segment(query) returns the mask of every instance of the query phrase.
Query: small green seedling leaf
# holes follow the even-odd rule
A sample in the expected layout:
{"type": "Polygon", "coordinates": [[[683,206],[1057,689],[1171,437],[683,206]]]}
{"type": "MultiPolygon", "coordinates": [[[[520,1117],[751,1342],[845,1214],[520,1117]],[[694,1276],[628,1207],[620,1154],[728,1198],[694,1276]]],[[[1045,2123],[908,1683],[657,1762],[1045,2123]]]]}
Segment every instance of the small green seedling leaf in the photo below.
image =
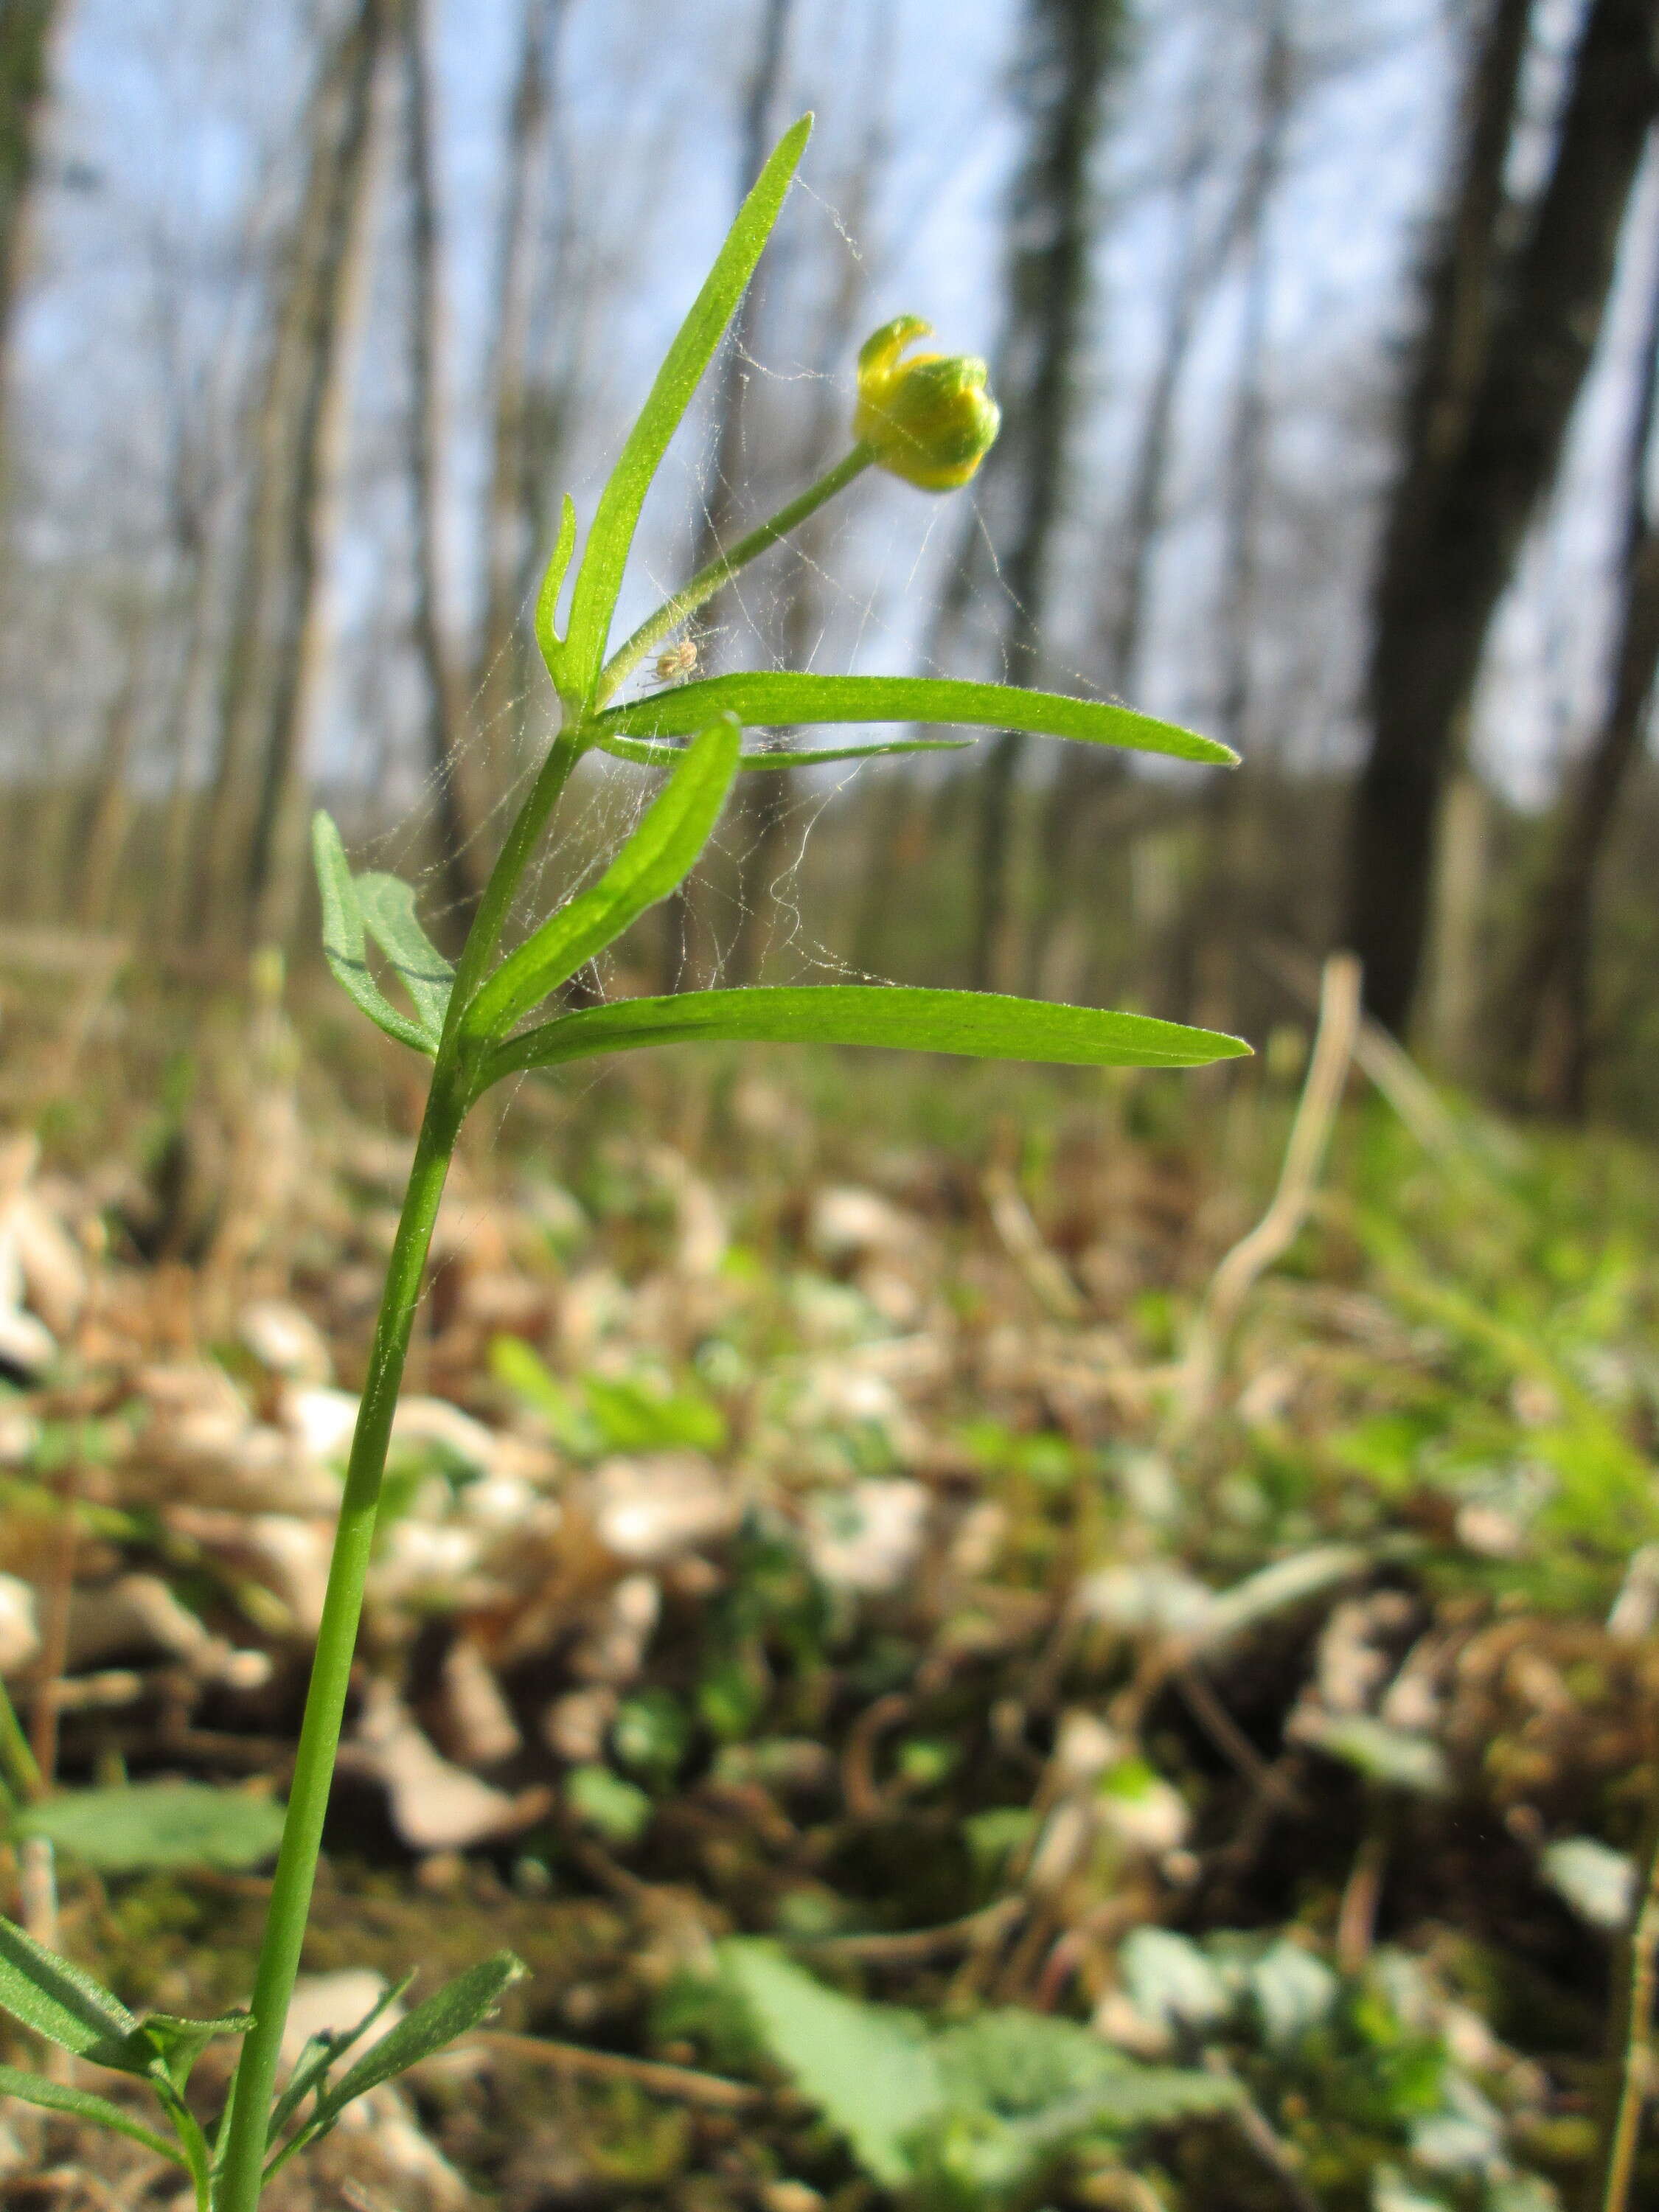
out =
{"type": "Polygon", "coordinates": [[[601,879],[575,896],[506,960],[466,1010],[464,1026],[469,1036],[500,1036],[625,931],[647,909],[671,893],[693,868],[714,825],[735,773],[741,732],[734,718],[726,717],[702,732],[678,760],[673,774],[601,879]]]}
{"type": "Polygon", "coordinates": [[[1197,2029],[1212,2027],[1225,2017],[1232,2003],[1225,1984],[1212,1962],[1194,1942],[1179,1934],[1152,1925],[1134,1929],[1120,1951],[1119,1966],[1124,1985],[1137,2011],[1148,2021],[1166,2030],[1177,2027],[1197,2029]]]}
{"type": "Polygon", "coordinates": [[[453,981],[453,966],[431,942],[416,915],[413,888],[394,875],[368,872],[356,878],[356,888],[366,927],[409,995],[428,1048],[436,1051],[453,981]]]}
{"type": "Polygon", "coordinates": [[[568,493],[562,496],[558,536],[538,591],[534,618],[534,631],[544,663],[556,689],[562,689],[561,680],[563,672],[563,644],[556,632],[557,603],[574,549],[577,526],[574,503],[568,493]]]}
{"type": "Polygon", "coordinates": [[[1635,1859],[1590,1837],[1580,1836],[1559,1840],[1547,1846],[1541,1856],[1541,1869],[1552,1887],[1585,1921],[1605,1929],[1617,1931],[1627,1927],[1634,1907],[1638,1876],[1635,1859]]]}
{"type": "Polygon", "coordinates": [[[242,1871],[272,1857],[280,1843],[284,1817],[281,1804],[241,1791],[185,1782],[157,1782],[68,1792],[30,1806],[14,1819],[11,1832],[20,1837],[42,1838],[102,1873],[125,1873],[207,1865],[228,1871],[242,1871]]]}
{"type": "MultiPolygon", "coordinates": [[[[713,268],[678,331],[602,494],[574,585],[562,661],[567,684],[585,697],[590,695],[604,663],[610,625],[641,507],[656,471],[753,273],[805,149],[813,119],[808,115],[781,138],[737,216],[713,268]]],[[[720,710],[718,705],[691,727],[705,727],[720,710]]]]}
{"type": "Polygon", "coordinates": [[[375,982],[368,965],[365,917],[356,883],[352,876],[337,829],[330,816],[319,811],[313,818],[313,854],[322,909],[324,953],[337,980],[359,1008],[388,1036],[430,1057],[434,1047],[419,1025],[394,1009],[375,982]]]}
{"type": "MultiPolygon", "coordinates": [[[[739,755],[737,766],[739,772],[777,771],[902,754],[938,752],[970,749],[974,739],[910,738],[819,749],[784,749],[757,750],[739,755]]],[[[600,740],[601,748],[612,756],[644,767],[672,767],[684,754],[678,744],[637,739],[612,733],[600,740]]]]}
{"type": "Polygon", "coordinates": [[[609,710],[597,720],[602,733],[659,738],[688,735],[722,711],[734,714],[744,726],[878,722],[952,724],[1023,732],[1161,754],[1200,763],[1235,766],[1238,757],[1225,744],[1119,705],[1035,690],[945,678],[828,676],[788,672],[747,672],[691,682],[609,710]]]}
{"type": "Polygon", "coordinates": [[[1432,1738],[1420,1733],[1397,1728],[1364,1714],[1333,1717],[1302,1732],[1302,1739],[1331,1758],[1346,1764],[1372,1783],[1419,1796],[1443,1796],[1450,1787],[1450,1777],[1443,1753],[1432,1738]]]}
{"type": "Polygon", "coordinates": [[[11,2067],[0,2065],[0,2095],[15,2098],[35,2106],[67,2114],[134,2140],[155,2154],[181,2166],[188,2164],[178,2144],[140,2123],[118,2106],[100,2095],[11,2067]]]}
{"type": "Polygon", "coordinates": [[[651,1823],[655,1808],[648,1793],[603,1765],[593,1763],[574,1767],[565,1779],[564,1798],[573,1814],[613,1844],[624,1847],[639,1840],[651,1823]]]}
{"type": "Polygon", "coordinates": [[[1250,1048],[1237,1037],[1139,1016],[983,993],[879,986],[811,986],[709,991],[672,997],[623,1000],[568,1014],[504,1042],[486,1062],[485,1082],[525,1068],[556,1065],[594,1054],[682,1042],[756,1042],[875,1046],[929,1052],[1096,1066],[1187,1067],[1247,1054],[1250,1048]]]}
{"type": "Polygon", "coordinates": [[[913,2176],[909,2146],[925,2126],[944,2116],[947,2104],[946,2081],[919,2021],[897,2008],[865,2004],[830,1989],[763,1942],[734,1939],[717,1947],[722,1972],[743,2002],[768,2050],[804,2094],[849,2142],[872,2177],[884,2188],[902,2188],[913,2176]]]}
{"type": "Polygon", "coordinates": [[[464,1972],[426,2000],[380,2039],[341,2079],[319,2098],[316,2118],[319,2127],[330,2126],[345,2106],[432,2056],[477,2027],[495,2010],[505,1990],[526,1972],[521,1960],[505,1950],[464,1972]]]}
{"type": "Polygon", "coordinates": [[[123,2051],[138,2023],[135,2016],[111,1993],[69,1961],[43,1948],[15,1924],[0,1918],[0,2008],[48,2040],[73,2053],[131,2070],[137,2070],[105,2054],[123,2051]]]}

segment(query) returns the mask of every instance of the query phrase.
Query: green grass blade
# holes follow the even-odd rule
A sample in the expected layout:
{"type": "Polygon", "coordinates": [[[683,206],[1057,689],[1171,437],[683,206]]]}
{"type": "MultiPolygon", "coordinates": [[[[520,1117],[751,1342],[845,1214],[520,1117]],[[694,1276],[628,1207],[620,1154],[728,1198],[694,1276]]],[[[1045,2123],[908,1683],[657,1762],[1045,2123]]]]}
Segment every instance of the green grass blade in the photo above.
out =
{"type": "Polygon", "coordinates": [[[1235,765],[1238,757],[1225,744],[1111,702],[1085,700],[1046,691],[945,678],[831,676],[783,672],[746,672],[689,683],[607,711],[595,720],[603,737],[673,738],[704,726],[715,713],[732,712],[745,726],[876,721],[955,724],[1030,732],[1155,753],[1210,765],[1235,765]]]}
{"type": "MultiPolygon", "coordinates": [[[[640,512],[658,467],[753,273],[805,149],[813,118],[802,118],[780,141],[740,210],[707,280],[682,324],[601,495],[575,582],[562,661],[568,685],[586,696],[603,666],[610,625],[640,512]]],[[[705,727],[720,710],[717,706],[690,727],[705,727]]]]}
{"type": "Polygon", "coordinates": [[[417,1024],[397,1012],[377,986],[368,965],[365,917],[356,882],[353,878],[337,828],[330,816],[320,811],[313,817],[313,854],[322,910],[324,951],[334,976],[359,1008],[388,1036],[429,1056],[434,1048],[417,1024]]]}
{"type": "MultiPolygon", "coordinates": [[[[782,770],[898,754],[933,752],[968,749],[974,740],[911,738],[821,749],[766,750],[739,756],[737,765],[739,771],[782,770]]],[[[669,767],[684,756],[681,745],[611,735],[599,740],[603,750],[615,757],[645,767],[669,767]]]]}
{"type": "Polygon", "coordinates": [[[693,867],[713,829],[735,773],[741,733],[735,719],[727,717],[702,732],[688,750],[676,756],[677,768],[605,875],[557,912],[501,965],[468,1008],[464,1020],[466,1035],[485,1037],[499,1036],[615,939],[641,915],[674,890],[693,867]]]}
{"type": "Polygon", "coordinates": [[[179,2145],[131,2117],[124,2109],[100,2095],[7,2066],[0,2065],[0,2096],[10,2096],[40,2108],[65,2113],[128,2137],[174,2163],[183,2166],[189,2164],[179,2145]]]}
{"type": "Polygon", "coordinates": [[[417,1024],[434,1050],[440,1039],[453,979],[453,965],[432,943],[415,915],[416,896],[411,885],[388,873],[368,872],[356,878],[356,887],[366,927],[408,994],[416,1012],[417,1024]]]}
{"type": "Polygon", "coordinates": [[[0,1918],[0,2008],[51,2041],[77,2055],[92,2056],[122,2044],[137,2026],[137,2018],[112,1994],[72,1963],[42,1947],[14,1923],[0,1918]]]}
{"type": "Polygon", "coordinates": [[[1135,1015],[982,993],[877,986],[821,986],[714,991],[622,1001],[569,1014],[504,1043],[487,1062],[487,1080],[521,1069],[652,1045],[688,1042],[755,1042],[877,1046],[971,1056],[1101,1066],[1188,1067],[1247,1054],[1250,1048],[1237,1037],[1135,1015]]]}

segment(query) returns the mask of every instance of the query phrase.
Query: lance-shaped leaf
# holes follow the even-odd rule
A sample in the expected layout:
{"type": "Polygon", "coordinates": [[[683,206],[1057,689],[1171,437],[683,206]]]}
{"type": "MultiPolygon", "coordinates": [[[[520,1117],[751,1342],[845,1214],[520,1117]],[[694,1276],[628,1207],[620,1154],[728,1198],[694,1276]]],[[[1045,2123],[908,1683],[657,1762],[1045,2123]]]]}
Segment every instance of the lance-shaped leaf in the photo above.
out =
{"type": "Polygon", "coordinates": [[[1247,1054],[1250,1048],[1237,1037],[1135,1015],[982,993],[879,986],[758,987],[624,1000],[568,1014],[501,1044],[486,1062],[485,1079],[599,1054],[682,1042],[783,1042],[876,1046],[964,1055],[1100,1066],[1187,1067],[1247,1054]]]}
{"type": "Polygon", "coordinates": [[[13,2097],[40,2108],[68,2114],[131,2139],[157,2154],[181,2166],[187,2163],[178,2144],[142,2124],[119,2106],[102,2096],[14,2068],[0,2065],[0,2095],[13,2097]]]}
{"type": "Polygon", "coordinates": [[[322,909],[324,951],[336,979],[362,1012],[387,1034],[416,1050],[430,1055],[434,1048],[420,1026],[393,1007],[379,988],[368,965],[365,917],[356,882],[353,878],[337,826],[326,813],[319,811],[313,818],[313,854],[322,909]]]}
{"type": "Polygon", "coordinates": [[[75,1965],[42,1947],[14,1923],[0,1918],[0,2008],[48,2040],[73,2053],[139,2073],[146,2069],[123,2055],[138,2021],[120,2001],[75,1965]]]}
{"type": "MultiPolygon", "coordinates": [[[[585,695],[593,684],[604,662],[610,624],[641,509],[655,472],[751,276],[805,149],[813,119],[807,115],[781,139],[736,217],[712,270],[682,324],[601,495],[574,586],[562,663],[568,687],[585,695]]],[[[693,727],[702,728],[720,711],[716,706],[693,727]]]]}
{"type": "Polygon", "coordinates": [[[355,881],[367,931],[378,945],[415,1006],[416,1021],[431,1049],[436,1050],[453,981],[453,967],[433,945],[415,915],[415,891],[406,882],[388,873],[366,872],[355,881]]]}
{"type": "MultiPolygon", "coordinates": [[[[963,750],[970,746],[974,740],[911,738],[818,749],[759,750],[740,755],[736,764],[739,771],[775,771],[893,755],[963,750]]],[[[671,767],[684,756],[684,747],[675,744],[639,739],[612,734],[599,740],[602,749],[615,757],[645,767],[671,767]]]]}
{"type": "Polygon", "coordinates": [[[469,1036],[498,1036],[614,940],[641,915],[674,890],[690,872],[707,842],[732,780],[742,733],[735,719],[728,716],[706,729],[678,758],[675,771],[601,879],[572,899],[505,961],[466,1010],[464,1026],[469,1036]]]}
{"type": "Polygon", "coordinates": [[[505,1950],[465,1971],[422,2002],[378,2040],[319,2100],[315,2117],[319,2127],[329,2126],[345,2106],[439,2051],[479,2025],[495,2011],[505,1990],[527,1971],[517,1957],[505,1950]]]}
{"type": "Polygon", "coordinates": [[[576,516],[574,504],[568,492],[562,500],[560,524],[555,546],[539,586],[534,617],[534,634],[550,677],[558,689],[563,672],[563,644],[556,633],[557,602],[574,549],[576,532],[576,516]]]}
{"type": "Polygon", "coordinates": [[[1235,765],[1237,756],[1223,744],[1119,705],[1041,690],[944,678],[832,676],[784,672],[745,672],[690,683],[609,710],[596,720],[603,737],[673,738],[702,727],[715,713],[732,712],[745,726],[880,721],[951,724],[1018,731],[1150,752],[1211,765],[1235,765]]]}
{"type": "Polygon", "coordinates": [[[274,2142],[307,2096],[319,2088],[333,2067],[406,1992],[416,1974],[412,1972],[396,1984],[387,1984],[365,2014],[350,2028],[336,2031],[325,2030],[307,2039],[286,2085],[271,2112],[268,2130],[268,2142],[274,2142]]]}

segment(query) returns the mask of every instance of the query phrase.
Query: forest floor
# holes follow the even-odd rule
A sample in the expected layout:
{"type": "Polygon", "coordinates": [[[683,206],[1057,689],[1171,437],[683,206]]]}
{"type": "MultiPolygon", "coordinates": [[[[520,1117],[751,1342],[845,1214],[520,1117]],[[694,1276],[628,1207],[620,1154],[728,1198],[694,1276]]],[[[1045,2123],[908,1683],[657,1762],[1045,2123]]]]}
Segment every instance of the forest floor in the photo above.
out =
{"type": "MultiPolygon", "coordinates": [[[[491,2030],[376,2100],[270,2202],[399,2212],[672,2205],[689,2212],[850,2212],[883,2187],[923,2205],[1527,2212],[1581,2197],[1594,2138],[1613,1966],[1655,1790],[1659,1647],[1659,1162],[1621,1143],[1507,1127],[1437,1098],[1397,1062],[1353,1074],[1323,1163],[1302,1156],[1269,1241],[1222,1265],[1270,1205],[1303,1085],[1304,1040],[1220,1078],[1065,1078],[916,1061],[659,1059],[641,1076],[520,1096],[470,1137],[443,1214],[402,1414],[303,1991],[314,2020],[340,2024],[413,1967],[422,1988],[505,1944],[529,1966],[491,2030]],[[926,2145],[878,2143],[861,2118],[898,2005],[934,2022],[1013,2015],[1014,2042],[926,2145]],[[1047,2096],[1014,2086],[1030,2017],[1073,2021],[1170,2086],[1169,2107],[1018,2135],[1047,2096]],[[718,1945],[763,1936],[804,1974],[779,1979],[778,2017],[734,2019],[718,1945]],[[861,2001],[815,2015],[819,1985],[861,2001]]],[[[184,1849],[96,1791],[179,1777],[267,1803],[283,1793],[349,1430],[416,1103],[391,1060],[349,1059],[322,1017],[319,1062],[274,1006],[208,1023],[194,1058],[94,1030],[11,1109],[0,1170],[0,1667],[56,1778],[56,1939],[131,2002],[213,2010],[246,1994],[266,1883],[228,1828],[184,1849]]],[[[0,2126],[0,2207],[58,2211],[182,2203],[146,2154],[9,2106],[0,2126]]],[[[1659,2200],[1654,2155],[1630,2205],[1659,2200]]]]}

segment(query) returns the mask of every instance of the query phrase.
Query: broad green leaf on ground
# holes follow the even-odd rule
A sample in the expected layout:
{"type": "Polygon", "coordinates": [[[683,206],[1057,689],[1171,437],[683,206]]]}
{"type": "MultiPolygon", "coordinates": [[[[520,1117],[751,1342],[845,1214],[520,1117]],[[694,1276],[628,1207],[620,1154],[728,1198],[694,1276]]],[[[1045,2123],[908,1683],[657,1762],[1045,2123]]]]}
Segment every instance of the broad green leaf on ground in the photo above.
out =
{"type": "Polygon", "coordinates": [[[139,2143],[155,2154],[181,2166],[186,2162],[178,2144],[142,2124],[118,2105],[100,2095],[9,2066],[0,2065],[0,2096],[9,2096],[40,2108],[64,2113],[123,2136],[139,2143]]]}
{"type": "Polygon", "coordinates": [[[462,1972],[410,2012],[384,2035],[319,2099],[316,2118],[325,2127],[347,2105],[445,2048],[483,2022],[495,2009],[507,1989],[526,1972],[520,1960],[505,1950],[462,1972]]]}
{"type": "Polygon", "coordinates": [[[1139,1016],[983,993],[878,986],[819,986],[714,991],[627,1000],[577,1012],[507,1041],[486,1062],[484,1079],[605,1053],[684,1042],[759,1042],[874,1046],[965,1055],[1101,1066],[1187,1067],[1247,1054],[1250,1048],[1235,1037],[1139,1016]]]}
{"type": "Polygon", "coordinates": [[[11,1831],[17,1835],[43,1838],[101,1872],[124,1873],[204,1865],[237,1872],[272,1857],[280,1842],[284,1816],[281,1804],[243,1791],[187,1782],[155,1782],[64,1793],[31,1806],[15,1816],[11,1831]]]}
{"type": "MultiPolygon", "coordinates": [[[[568,686],[586,694],[604,664],[610,625],[641,509],[657,470],[744,292],[774,226],[810,135],[812,118],[808,115],[785,133],[742,205],[712,270],[678,331],[601,495],[574,585],[562,659],[568,686]]],[[[705,727],[720,710],[716,705],[694,726],[705,727]]]]}
{"type": "Polygon", "coordinates": [[[434,1050],[440,1041],[453,978],[453,964],[434,947],[415,915],[415,890],[400,878],[386,873],[368,872],[356,878],[356,890],[367,930],[379,945],[415,1006],[418,1024],[434,1050]]]}
{"type": "Polygon", "coordinates": [[[96,2057],[123,2045],[138,2024],[136,2018],[116,1997],[70,1961],[44,1948],[14,1923],[0,1919],[0,2009],[61,2047],[78,2056],[96,2057]]]}
{"type": "Polygon", "coordinates": [[[786,672],[751,672],[693,682],[610,709],[594,725],[603,733],[658,738],[690,735],[721,712],[731,712],[746,726],[880,722],[954,724],[1024,732],[1162,754],[1204,764],[1234,765],[1237,756],[1223,744],[1119,705],[1040,690],[945,678],[830,676],[786,672]]]}
{"type": "Polygon", "coordinates": [[[337,826],[327,814],[319,811],[313,818],[313,855],[322,910],[324,953],[337,980],[359,1008],[386,1034],[416,1050],[431,1055],[434,1047],[416,1023],[397,1011],[382,994],[368,965],[365,918],[356,884],[353,878],[337,826]]]}
{"type": "Polygon", "coordinates": [[[1127,2070],[1131,2063],[1079,2023],[1010,2008],[994,2010],[944,2029],[934,2041],[935,2056],[950,2100],[961,2109],[981,2108],[1011,2115],[1035,2112],[1089,2091],[1127,2070]]]}
{"type": "MultiPolygon", "coordinates": [[[[969,749],[973,739],[909,738],[827,748],[763,750],[740,754],[736,766],[740,772],[774,771],[823,765],[901,754],[938,752],[969,749]]],[[[616,757],[644,767],[671,767],[684,755],[678,744],[641,740],[612,733],[600,740],[602,749],[616,757]]]]}
{"type": "Polygon", "coordinates": [[[865,2004],[832,1990],[764,1943],[732,1940],[719,1946],[721,1970],[744,2004],[767,2049],[836,2129],[846,2136],[870,2174],[884,2187],[902,2187],[913,2171],[906,2147],[929,2122],[941,2118],[948,2106],[944,2078],[920,2024],[898,2008],[865,2004]]]}
{"type": "Polygon", "coordinates": [[[572,899],[507,958],[467,1008],[464,1025],[470,1036],[501,1035],[619,936],[635,919],[675,889],[695,865],[714,826],[735,771],[741,731],[734,718],[726,717],[704,730],[682,755],[670,779],[601,878],[572,899]]]}

